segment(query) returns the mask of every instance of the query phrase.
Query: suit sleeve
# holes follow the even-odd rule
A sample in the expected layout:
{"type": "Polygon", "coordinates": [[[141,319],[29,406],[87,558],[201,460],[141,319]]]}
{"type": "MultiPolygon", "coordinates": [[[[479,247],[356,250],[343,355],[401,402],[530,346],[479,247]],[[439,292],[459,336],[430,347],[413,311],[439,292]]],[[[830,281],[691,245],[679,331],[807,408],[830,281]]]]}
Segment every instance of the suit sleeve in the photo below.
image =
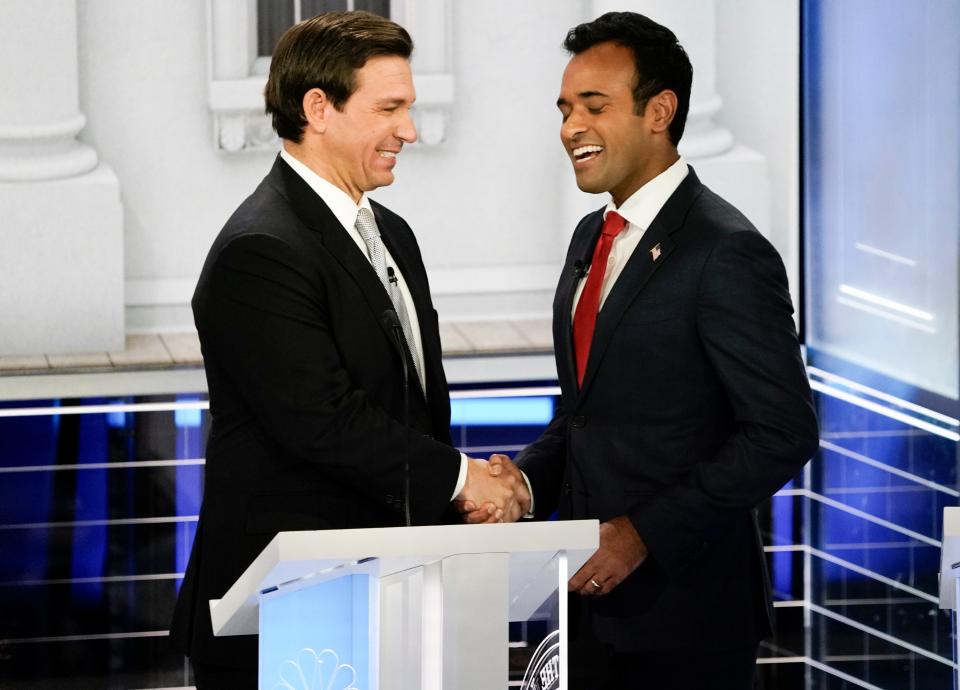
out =
{"type": "Polygon", "coordinates": [[[556,414],[539,438],[522,450],[515,459],[516,464],[526,474],[532,488],[536,520],[546,520],[557,510],[566,464],[566,448],[567,416],[561,408],[557,410],[556,414]]]}
{"type": "Polygon", "coordinates": [[[736,430],[709,461],[698,463],[684,481],[675,484],[629,516],[656,561],[668,575],[676,575],[689,566],[743,514],[774,494],[784,483],[794,476],[817,450],[818,430],[808,381],[799,350],[785,272],[781,260],[769,242],[755,231],[739,231],[721,239],[704,266],[698,297],[697,322],[701,344],[726,393],[733,412],[736,430]]]}
{"type": "Polygon", "coordinates": [[[245,235],[230,242],[214,261],[204,296],[194,307],[204,346],[204,355],[235,387],[267,436],[300,462],[316,464],[332,481],[342,484],[380,504],[389,503],[389,496],[401,496],[404,455],[409,447],[412,494],[411,511],[414,523],[436,522],[448,506],[460,466],[457,450],[404,426],[372,402],[365,391],[353,385],[341,361],[316,267],[302,260],[295,250],[275,237],[262,235],[245,235]]]}

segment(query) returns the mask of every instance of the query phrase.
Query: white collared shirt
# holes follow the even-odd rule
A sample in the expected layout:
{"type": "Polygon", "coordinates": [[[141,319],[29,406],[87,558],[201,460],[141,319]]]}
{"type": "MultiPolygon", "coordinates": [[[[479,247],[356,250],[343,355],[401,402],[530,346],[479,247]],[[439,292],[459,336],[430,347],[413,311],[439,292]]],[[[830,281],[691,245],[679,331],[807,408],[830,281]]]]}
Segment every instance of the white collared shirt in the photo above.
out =
{"type": "MultiPolygon", "coordinates": [[[[279,153],[283,159],[320,197],[341,224],[366,259],[370,261],[366,244],[355,225],[358,213],[362,207],[372,211],[369,199],[364,192],[358,205],[346,192],[320,176],[284,149],[279,153]]],[[[403,274],[384,243],[385,260],[388,267],[393,267],[399,289],[407,311],[414,340],[418,367],[415,373],[419,376],[422,391],[426,391],[424,360],[419,320],[413,300],[403,274]]]]}
{"type": "MultiPolygon", "coordinates": [[[[627,221],[627,225],[614,240],[608,260],[601,293],[600,309],[649,226],[670,197],[676,190],[688,174],[688,168],[684,158],[680,157],[676,162],[636,191],[618,209],[611,198],[604,211],[604,220],[610,211],[616,211],[627,221]]],[[[575,314],[578,303],[586,281],[581,278],[576,292],[571,312],[575,314]]]]}

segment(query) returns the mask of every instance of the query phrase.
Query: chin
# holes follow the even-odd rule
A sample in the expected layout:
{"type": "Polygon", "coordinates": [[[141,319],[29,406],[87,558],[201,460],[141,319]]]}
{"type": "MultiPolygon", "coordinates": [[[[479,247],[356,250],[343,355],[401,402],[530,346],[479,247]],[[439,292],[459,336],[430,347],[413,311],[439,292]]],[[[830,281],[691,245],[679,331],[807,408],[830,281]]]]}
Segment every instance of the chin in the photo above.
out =
{"type": "Polygon", "coordinates": [[[371,189],[367,191],[372,191],[379,188],[391,185],[395,180],[395,176],[392,174],[383,174],[377,176],[371,180],[371,189]]]}
{"type": "Polygon", "coordinates": [[[596,194],[602,193],[606,191],[600,184],[594,183],[577,178],[577,185],[580,190],[587,193],[596,194]]]}

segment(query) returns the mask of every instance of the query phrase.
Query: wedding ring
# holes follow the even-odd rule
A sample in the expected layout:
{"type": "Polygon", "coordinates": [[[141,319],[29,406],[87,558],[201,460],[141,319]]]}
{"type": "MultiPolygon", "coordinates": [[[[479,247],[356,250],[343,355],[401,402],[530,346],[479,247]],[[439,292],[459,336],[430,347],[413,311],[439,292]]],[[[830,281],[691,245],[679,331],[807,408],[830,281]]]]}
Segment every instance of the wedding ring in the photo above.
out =
{"type": "Polygon", "coordinates": [[[589,581],[596,589],[600,589],[602,586],[595,580],[591,578],[589,581]]]}

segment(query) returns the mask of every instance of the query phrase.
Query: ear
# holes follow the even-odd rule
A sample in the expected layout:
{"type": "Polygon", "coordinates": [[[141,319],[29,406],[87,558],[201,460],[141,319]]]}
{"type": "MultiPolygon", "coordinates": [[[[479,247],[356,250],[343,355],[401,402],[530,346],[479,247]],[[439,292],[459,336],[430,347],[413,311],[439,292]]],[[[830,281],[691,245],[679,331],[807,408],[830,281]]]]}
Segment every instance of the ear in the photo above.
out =
{"type": "Polygon", "coordinates": [[[656,133],[666,132],[676,113],[678,100],[676,94],[671,90],[667,89],[662,91],[650,98],[647,104],[645,114],[649,122],[652,131],[656,133]]]}
{"type": "Polygon", "coordinates": [[[322,133],[326,130],[329,111],[333,107],[324,91],[318,88],[312,88],[304,94],[302,101],[302,108],[306,122],[306,129],[311,129],[317,133],[322,133]]]}

